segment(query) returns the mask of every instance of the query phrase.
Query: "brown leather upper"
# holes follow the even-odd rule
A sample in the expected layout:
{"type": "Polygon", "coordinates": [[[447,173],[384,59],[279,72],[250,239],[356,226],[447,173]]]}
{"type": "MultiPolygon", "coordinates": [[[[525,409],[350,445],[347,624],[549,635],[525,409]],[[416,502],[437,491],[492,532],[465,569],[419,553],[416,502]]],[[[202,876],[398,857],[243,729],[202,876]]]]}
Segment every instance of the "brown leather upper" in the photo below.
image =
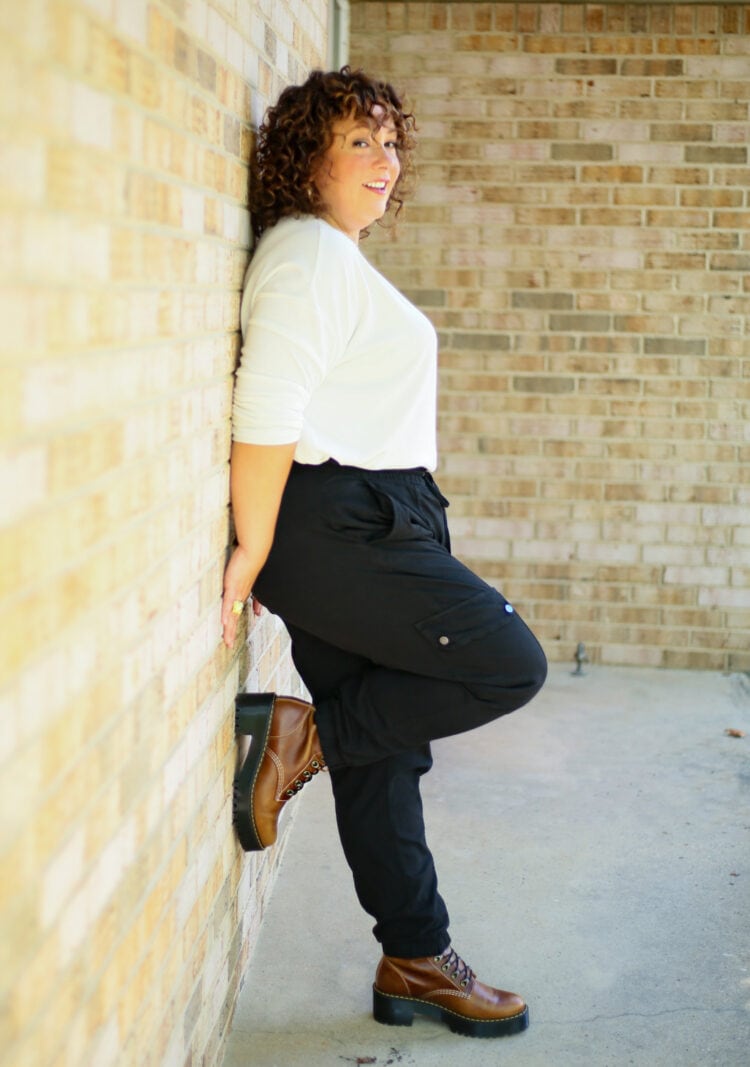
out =
{"type": "Polygon", "coordinates": [[[384,956],[379,965],[375,980],[375,988],[380,992],[388,995],[415,999],[434,1004],[470,1019],[486,1021],[510,1018],[523,1013],[526,1007],[524,1000],[516,994],[490,987],[477,980],[473,971],[449,948],[439,957],[433,956],[415,959],[406,959],[384,956]]]}
{"type": "Polygon", "coordinates": [[[314,706],[296,698],[276,696],[274,703],[267,742],[252,792],[252,817],[261,846],[266,847],[276,841],[278,819],[283,806],[312,776],[325,767],[314,719],[314,706]]]}

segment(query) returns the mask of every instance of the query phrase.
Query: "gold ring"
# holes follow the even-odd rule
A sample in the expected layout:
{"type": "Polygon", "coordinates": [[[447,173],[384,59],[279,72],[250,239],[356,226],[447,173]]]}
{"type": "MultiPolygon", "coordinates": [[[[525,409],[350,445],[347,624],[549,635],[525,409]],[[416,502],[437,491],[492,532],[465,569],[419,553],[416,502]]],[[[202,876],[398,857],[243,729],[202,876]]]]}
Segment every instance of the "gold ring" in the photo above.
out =
{"type": "Polygon", "coordinates": [[[245,606],[243,601],[239,600],[233,601],[231,610],[232,614],[238,616],[242,614],[245,606]]]}

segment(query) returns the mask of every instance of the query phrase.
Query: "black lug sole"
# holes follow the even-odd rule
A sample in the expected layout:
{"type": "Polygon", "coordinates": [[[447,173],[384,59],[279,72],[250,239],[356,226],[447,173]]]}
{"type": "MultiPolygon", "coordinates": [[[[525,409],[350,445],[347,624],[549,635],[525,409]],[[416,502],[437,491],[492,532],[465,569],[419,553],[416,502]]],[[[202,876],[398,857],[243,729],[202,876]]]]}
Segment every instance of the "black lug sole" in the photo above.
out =
{"type": "Polygon", "coordinates": [[[275,699],[274,694],[239,693],[235,701],[235,734],[251,737],[250,746],[246,757],[234,778],[233,791],[233,822],[242,848],[246,851],[260,851],[265,847],[260,841],[254,819],[252,803],[253,792],[262,757],[266,748],[275,699]]]}
{"type": "Polygon", "coordinates": [[[395,1026],[411,1026],[416,1012],[444,1022],[452,1032],[465,1036],[480,1038],[489,1038],[507,1036],[521,1032],[529,1026],[528,1006],[523,1011],[511,1017],[493,1020],[471,1019],[449,1009],[419,999],[386,994],[373,987],[373,1016],[379,1023],[395,1026]]]}

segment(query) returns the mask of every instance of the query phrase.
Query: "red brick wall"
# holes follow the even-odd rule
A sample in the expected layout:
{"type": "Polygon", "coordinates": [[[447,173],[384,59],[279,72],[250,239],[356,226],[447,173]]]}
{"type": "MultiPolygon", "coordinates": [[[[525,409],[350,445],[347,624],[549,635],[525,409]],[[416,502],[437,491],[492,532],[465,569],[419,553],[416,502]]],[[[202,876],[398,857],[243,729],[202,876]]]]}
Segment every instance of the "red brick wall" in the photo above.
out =
{"type": "Polygon", "coordinates": [[[750,668],[750,162],[750,4],[360,3],[352,5],[351,61],[392,79],[411,98],[420,126],[418,193],[393,234],[374,233],[366,249],[375,262],[430,315],[441,335],[440,479],[452,502],[451,515],[458,554],[519,604],[553,659],[570,660],[580,640],[596,662],[744,670],[750,668]]]}

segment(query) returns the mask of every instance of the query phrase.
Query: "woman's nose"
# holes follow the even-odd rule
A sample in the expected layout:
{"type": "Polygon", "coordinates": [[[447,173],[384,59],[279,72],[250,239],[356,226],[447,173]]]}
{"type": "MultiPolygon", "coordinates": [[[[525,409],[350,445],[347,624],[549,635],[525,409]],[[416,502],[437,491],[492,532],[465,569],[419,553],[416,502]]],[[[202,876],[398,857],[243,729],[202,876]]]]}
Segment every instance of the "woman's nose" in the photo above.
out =
{"type": "Polygon", "coordinates": [[[377,145],[377,161],[379,165],[396,166],[398,161],[395,150],[385,145],[377,145]]]}

